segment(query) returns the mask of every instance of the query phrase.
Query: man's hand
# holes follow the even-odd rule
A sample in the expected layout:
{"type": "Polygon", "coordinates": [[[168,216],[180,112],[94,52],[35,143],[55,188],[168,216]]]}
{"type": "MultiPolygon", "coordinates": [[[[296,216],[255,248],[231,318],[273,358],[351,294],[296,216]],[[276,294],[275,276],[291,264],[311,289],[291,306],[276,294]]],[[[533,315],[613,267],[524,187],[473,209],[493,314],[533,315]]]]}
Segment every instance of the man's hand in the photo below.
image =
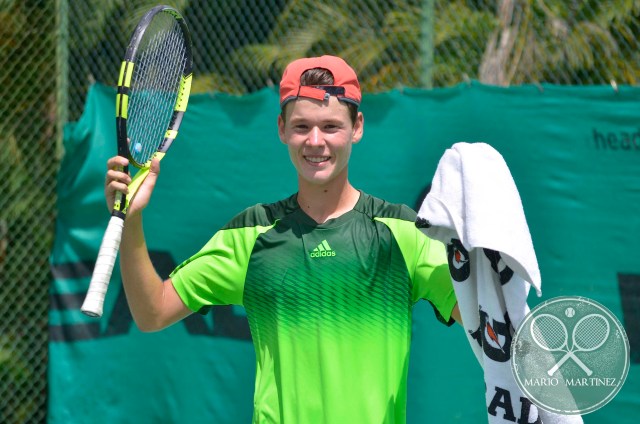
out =
{"type": "MultiPolygon", "coordinates": [[[[130,163],[127,158],[119,156],[111,157],[107,162],[107,172],[105,182],[105,196],[108,208],[112,211],[115,200],[115,193],[120,192],[126,195],[130,192],[128,186],[131,182],[131,176],[121,170],[130,163]]],[[[153,159],[151,165],[150,170],[144,181],[143,181],[133,199],[131,199],[127,213],[128,216],[140,213],[148,204],[156,183],[160,170],[159,160],[153,159]]]]}

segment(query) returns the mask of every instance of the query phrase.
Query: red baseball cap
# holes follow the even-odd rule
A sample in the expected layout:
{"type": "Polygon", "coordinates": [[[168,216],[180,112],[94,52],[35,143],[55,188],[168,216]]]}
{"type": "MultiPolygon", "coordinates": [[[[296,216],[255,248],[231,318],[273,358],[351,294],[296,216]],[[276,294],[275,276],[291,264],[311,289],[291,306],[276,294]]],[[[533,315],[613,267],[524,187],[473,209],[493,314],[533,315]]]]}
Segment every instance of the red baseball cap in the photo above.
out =
{"type": "Polygon", "coordinates": [[[355,71],[341,58],[335,56],[323,55],[325,56],[298,59],[292,62],[285,68],[280,85],[280,101],[281,109],[289,101],[302,97],[320,100],[328,99],[328,96],[333,95],[343,101],[352,103],[359,107],[362,95],[361,96],[360,86],[355,71]],[[302,86],[300,82],[302,74],[306,71],[315,68],[321,68],[330,71],[334,79],[333,85],[311,86],[302,86]]]}

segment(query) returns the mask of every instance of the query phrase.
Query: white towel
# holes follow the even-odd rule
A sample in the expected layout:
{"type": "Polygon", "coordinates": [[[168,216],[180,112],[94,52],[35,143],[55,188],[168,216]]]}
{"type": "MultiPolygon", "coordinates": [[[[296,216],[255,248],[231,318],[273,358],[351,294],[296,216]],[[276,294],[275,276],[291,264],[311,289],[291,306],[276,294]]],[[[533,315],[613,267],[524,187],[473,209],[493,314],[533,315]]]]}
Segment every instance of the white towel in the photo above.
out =
{"type": "MultiPolygon", "coordinates": [[[[455,144],[445,152],[439,163],[427,201],[422,204],[419,215],[428,219],[432,225],[445,231],[453,229],[467,250],[477,247],[485,247],[502,253],[504,262],[519,275],[532,284],[540,296],[540,274],[531,238],[518,191],[503,157],[492,147],[485,143],[461,143],[455,144]]],[[[440,230],[435,229],[429,232],[437,239],[440,230]]]]}
{"type": "Polygon", "coordinates": [[[539,409],[529,401],[518,387],[511,370],[510,346],[513,335],[529,310],[527,299],[531,284],[541,296],[541,279],[538,265],[520,197],[510,172],[502,156],[486,143],[457,143],[445,152],[438,165],[430,191],[421,205],[416,223],[427,236],[441,241],[447,245],[450,270],[466,334],[473,351],[483,369],[486,387],[486,403],[489,423],[510,423],[514,421],[532,423],[582,423],[580,416],[566,416],[554,414],[539,409]]]}

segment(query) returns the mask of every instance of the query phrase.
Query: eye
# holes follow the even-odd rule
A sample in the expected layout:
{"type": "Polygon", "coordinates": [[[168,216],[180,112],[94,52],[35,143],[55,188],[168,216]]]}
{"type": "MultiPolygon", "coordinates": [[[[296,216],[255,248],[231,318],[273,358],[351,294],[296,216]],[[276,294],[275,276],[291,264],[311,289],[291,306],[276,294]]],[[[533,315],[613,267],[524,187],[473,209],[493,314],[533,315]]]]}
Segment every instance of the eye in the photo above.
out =
{"type": "Polygon", "coordinates": [[[331,132],[329,133],[335,132],[341,129],[341,127],[339,124],[333,123],[328,123],[323,126],[325,132],[331,132]]]}

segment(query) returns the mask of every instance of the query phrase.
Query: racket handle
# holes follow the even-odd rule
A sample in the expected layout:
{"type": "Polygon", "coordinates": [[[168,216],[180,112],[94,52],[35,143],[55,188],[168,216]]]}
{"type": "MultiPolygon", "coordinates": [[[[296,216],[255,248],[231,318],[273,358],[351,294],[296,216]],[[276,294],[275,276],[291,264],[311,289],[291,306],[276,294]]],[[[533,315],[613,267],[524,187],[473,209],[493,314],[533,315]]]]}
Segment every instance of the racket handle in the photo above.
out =
{"type": "Polygon", "coordinates": [[[91,317],[101,317],[103,313],[103,306],[108,287],[118,253],[124,224],[124,220],[118,216],[112,216],[110,220],[104,235],[93,272],[88,291],[80,311],[91,317]]]}
{"type": "Polygon", "coordinates": [[[548,375],[551,376],[571,357],[571,355],[568,351],[561,359],[561,360],[556,363],[552,368],[547,371],[548,375]]]}

